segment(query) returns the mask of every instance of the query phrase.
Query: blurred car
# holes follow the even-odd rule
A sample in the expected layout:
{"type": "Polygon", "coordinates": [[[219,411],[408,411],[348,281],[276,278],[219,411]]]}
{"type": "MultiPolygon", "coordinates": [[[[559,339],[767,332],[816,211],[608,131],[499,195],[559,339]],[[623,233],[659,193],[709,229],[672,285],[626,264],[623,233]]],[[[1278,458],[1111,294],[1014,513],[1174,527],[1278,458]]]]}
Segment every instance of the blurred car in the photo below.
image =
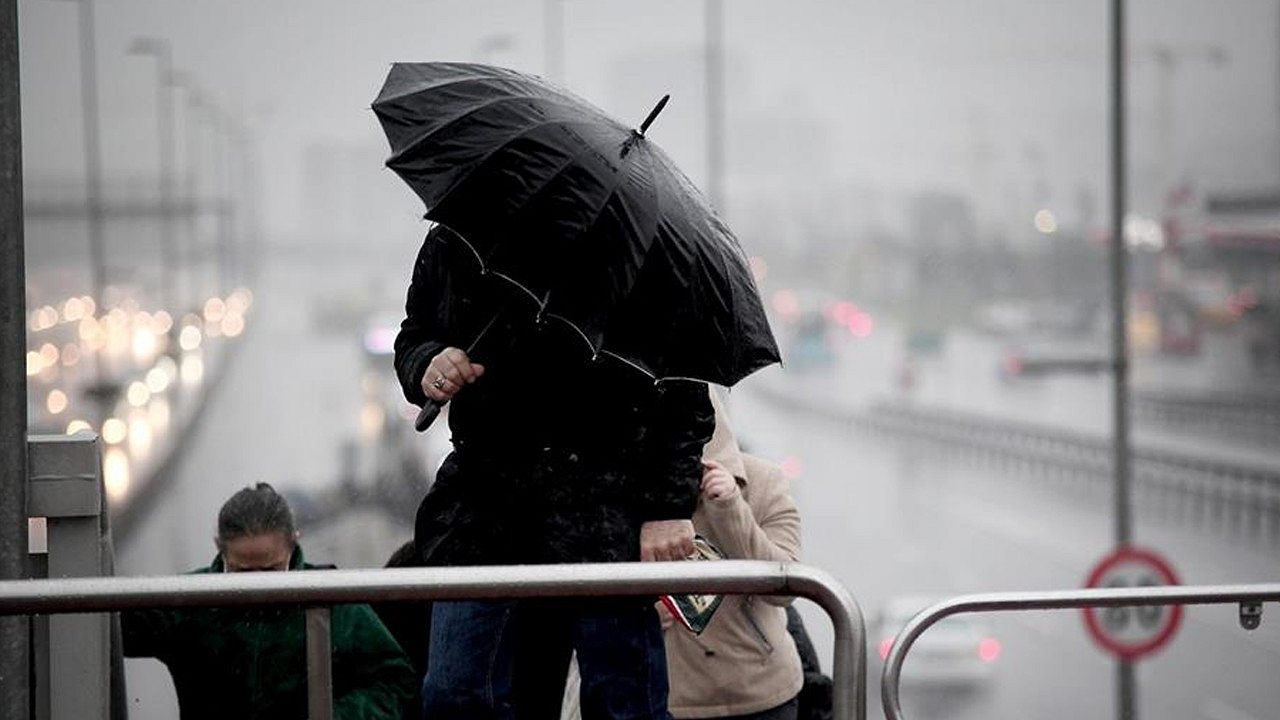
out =
{"type": "Polygon", "coordinates": [[[1065,338],[1086,336],[1097,330],[1100,308],[1098,303],[1066,300],[1022,301],[1007,300],[991,302],[977,309],[972,320],[975,329],[985,334],[996,337],[1021,337],[1034,335],[1065,338]]]}
{"type": "MultiPolygon", "coordinates": [[[[1001,643],[992,634],[989,628],[971,615],[952,615],[927,629],[915,642],[907,655],[903,666],[902,687],[929,690],[956,689],[973,690],[985,687],[993,677],[995,664],[1002,651],[1001,643]]],[[[895,637],[917,613],[934,603],[937,598],[902,596],[889,600],[875,618],[872,637],[878,642],[878,654],[882,664],[887,657],[895,637]]]]}
{"type": "Polygon", "coordinates": [[[835,354],[829,333],[830,321],[824,313],[817,311],[804,311],[796,321],[790,332],[790,345],[787,359],[791,368],[803,370],[827,367],[835,362],[835,354]]]}
{"type": "Polygon", "coordinates": [[[1053,339],[1028,341],[1005,347],[998,361],[997,371],[1001,380],[1009,382],[1027,380],[1048,376],[1071,375],[1095,375],[1109,372],[1113,366],[1108,347],[1095,339],[1066,341],[1053,339]]]}

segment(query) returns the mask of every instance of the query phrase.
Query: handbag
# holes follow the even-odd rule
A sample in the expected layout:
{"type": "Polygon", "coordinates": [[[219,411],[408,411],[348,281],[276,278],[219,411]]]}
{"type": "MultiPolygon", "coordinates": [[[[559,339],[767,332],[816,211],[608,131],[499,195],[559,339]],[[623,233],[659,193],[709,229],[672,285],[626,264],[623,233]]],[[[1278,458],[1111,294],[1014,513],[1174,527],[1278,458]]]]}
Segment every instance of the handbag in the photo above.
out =
{"type": "Polygon", "coordinates": [[[794,641],[800,657],[803,673],[803,684],[798,696],[798,720],[831,720],[833,716],[833,681],[831,677],[822,673],[816,651],[799,614],[794,606],[788,606],[786,610],[787,616],[787,629],[794,641]]]}

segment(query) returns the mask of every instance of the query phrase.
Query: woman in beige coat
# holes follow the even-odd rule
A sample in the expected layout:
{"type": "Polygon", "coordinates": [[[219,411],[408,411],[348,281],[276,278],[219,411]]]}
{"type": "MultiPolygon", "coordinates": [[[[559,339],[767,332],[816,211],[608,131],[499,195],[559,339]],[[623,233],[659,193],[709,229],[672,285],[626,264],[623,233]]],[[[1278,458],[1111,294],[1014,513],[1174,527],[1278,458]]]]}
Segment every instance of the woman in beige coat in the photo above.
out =
{"type": "MultiPolygon", "coordinates": [[[[726,595],[704,632],[697,636],[675,623],[661,602],[657,606],[663,621],[669,677],[669,712],[676,718],[704,718],[770,720],[796,720],[797,697],[804,682],[799,654],[787,627],[785,609],[792,597],[726,595]]],[[[704,449],[704,472],[698,508],[693,517],[694,529],[717,547],[726,558],[795,561],[799,558],[800,526],[798,509],[788,492],[788,483],[777,465],[742,452],[728,424],[724,408],[712,390],[716,419],[715,433],[704,449]]],[[[577,674],[571,670],[561,720],[579,719],[577,674]]]]}
{"type": "MultiPolygon", "coordinates": [[[[788,597],[727,595],[703,633],[697,636],[678,625],[663,611],[670,686],[669,709],[674,718],[749,718],[761,720],[792,720],[796,717],[797,697],[802,685],[802,669],[797,649],[787,630],[785,608],[793,599],[788,597]]],[[[801,520],[780,467],[762,459],[741,452],[729,426],[724,409],[713,391],[716,414],[716,432],[704,451],[702,493],[693,520],[696,531],[717,547],[726,558],[783,561],[799,560],[801,520]]]]}

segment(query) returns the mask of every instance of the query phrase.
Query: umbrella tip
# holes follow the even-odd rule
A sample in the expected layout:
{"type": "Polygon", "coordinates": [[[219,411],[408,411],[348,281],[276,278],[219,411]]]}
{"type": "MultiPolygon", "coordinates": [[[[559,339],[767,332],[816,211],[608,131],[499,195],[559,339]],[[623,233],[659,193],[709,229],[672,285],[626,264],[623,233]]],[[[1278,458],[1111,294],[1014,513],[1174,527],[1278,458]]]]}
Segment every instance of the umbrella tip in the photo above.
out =
{"type": "Polygon", "coordinates": [[[670,99],[670,94],[665,94],[650,112],[638,129],[638,132],[642,137],[652,123],[664,108],[670,99]]]}

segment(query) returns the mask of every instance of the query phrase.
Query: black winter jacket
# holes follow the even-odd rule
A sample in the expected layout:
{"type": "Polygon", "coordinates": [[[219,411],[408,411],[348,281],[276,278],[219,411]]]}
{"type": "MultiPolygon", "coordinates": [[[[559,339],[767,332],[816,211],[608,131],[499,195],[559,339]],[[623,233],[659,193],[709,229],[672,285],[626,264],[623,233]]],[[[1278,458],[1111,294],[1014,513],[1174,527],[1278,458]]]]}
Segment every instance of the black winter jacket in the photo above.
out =
{"type": "Polygon", "coordinates": [[[456,450],[438,471],[435,484],[419,508],[416,537],[424,561],[433,564],[470,564],[636,560],[639,525],[648,520],[690,518],[696,506],[701,475],[700,454],[714,427],[714,416],[704,384],[677,380],[656,384],[641,372],[612,360],[593,362],[580,336],[560,324],[535,322],[537,306],[507,284],[482,275],[470,249],[440,225],[428,234],[416,261],[406,303],[406,315],[395,343],[395,367],[407,400],[422,405],[421,379],[431,359],[446,346],[467,348],[487,322],[502,308],[499,323],[487,332],[471,359],[486,365],[484,377],[459,391],[449,406],[449,425],[456,450]]]}

